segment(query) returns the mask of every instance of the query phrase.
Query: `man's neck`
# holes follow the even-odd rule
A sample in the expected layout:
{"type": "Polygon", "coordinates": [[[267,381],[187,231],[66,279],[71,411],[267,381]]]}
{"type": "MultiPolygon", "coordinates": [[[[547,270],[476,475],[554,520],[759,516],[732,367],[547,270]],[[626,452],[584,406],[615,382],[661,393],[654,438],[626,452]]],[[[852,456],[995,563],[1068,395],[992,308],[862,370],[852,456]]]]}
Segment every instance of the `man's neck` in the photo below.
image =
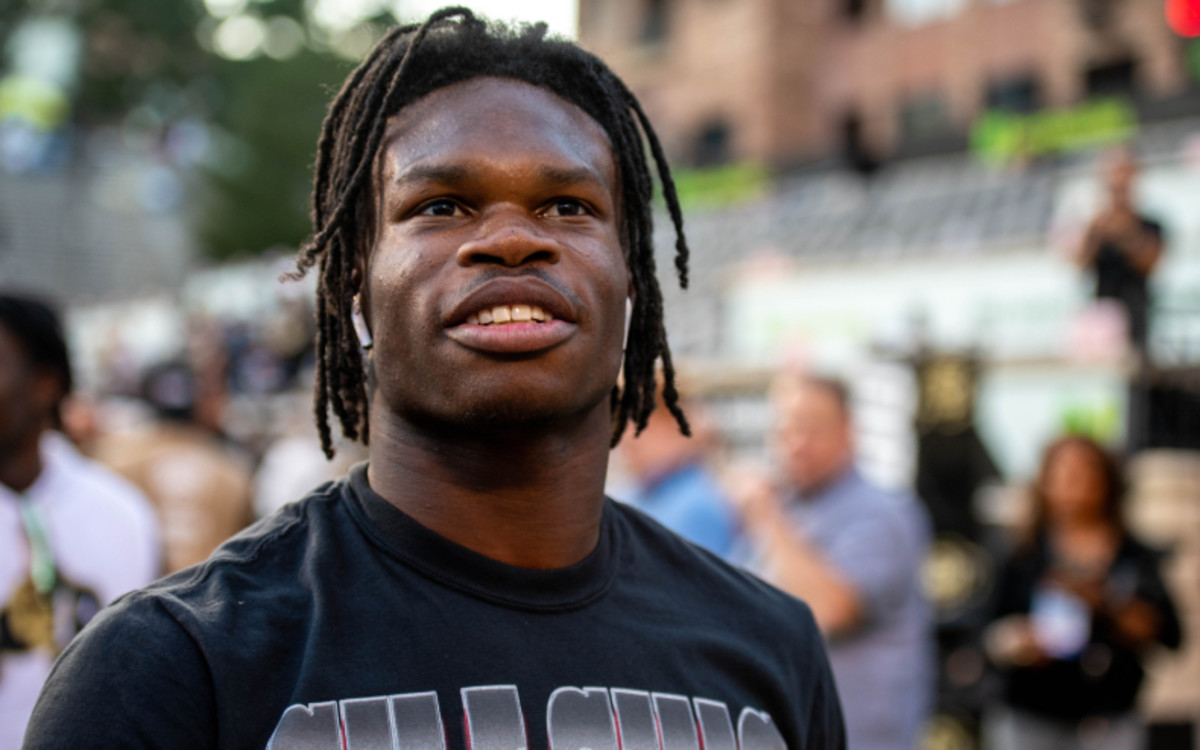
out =
{"type": "Polygon", "coordinates": [[[0,456],[0,483],[18,494],[30,488],[43,471],[39,447],[40,433],[32,436],[21,441],[10,450],[5,450],[0,456]]]}
{"type": "Polygon", "coordinates": [[[459,544],[496,560],[520,567],[546,569],[565,567],[584,559],[598,544],[602,514],[611,425],[605,404],[577,422],[554,429],[523,432],[489,433],[444,430],[435,432],[420,429],[393,414],[372,414],[368,480],[374,491],[422,525],[459,544]]]}

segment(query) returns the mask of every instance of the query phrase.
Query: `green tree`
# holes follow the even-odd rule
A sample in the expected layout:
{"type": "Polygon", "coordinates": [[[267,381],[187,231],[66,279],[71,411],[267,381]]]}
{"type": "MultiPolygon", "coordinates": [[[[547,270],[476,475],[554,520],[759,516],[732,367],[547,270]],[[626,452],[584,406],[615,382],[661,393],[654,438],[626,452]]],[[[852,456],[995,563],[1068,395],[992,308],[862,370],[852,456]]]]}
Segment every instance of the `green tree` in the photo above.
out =
{"type": "MultiPolygon", "coordinates": [[[[259,253],[281,246],[295,248],[309,233],[308,205],[315,145],[327,103],[354,63],[349,59],[376,35],[375,29],[394,20],[385,13],[345,30],[321,29],[309,16],[307,0],[250,0],[230,11],[234,18],[252,21],[260,31],[278,27],[281,19],[299,37],[293,51],[282,55],[265,43],[240,55],[221,55],[220,26],[231,19],[213,17],[202,0],[31,0],[25,4],[0,3],[0,46],[25,20],[48,17],[69,21],[79,31],[80,61],[76,85],[70,93],[72,120],[80,131],[114,123],[144,135],[152,150],[167,142],[179,123],[201,124],[211,146],[198,162],[176,162],[191,190],[186,210],[202,253],[216,259],[259,253]]],[[[174,158],[168,149],[159,149],[164,159],[174,158]]]]}
{"type": "Polygon", "coordinates": [[[196,218],[198,234],[205,251],[215,259],[263,251],[280,245],[295,249],[310,232],[308,208],[311,185],[311,173],[317,137],[329,98],[353,64],[328,54],[306,50],[284,62],[263,58],[244,62],[224,61],[221,73],[224,102],[213,122],[236,142],[227,158],[202,171],[202,193],[196,218]]]}

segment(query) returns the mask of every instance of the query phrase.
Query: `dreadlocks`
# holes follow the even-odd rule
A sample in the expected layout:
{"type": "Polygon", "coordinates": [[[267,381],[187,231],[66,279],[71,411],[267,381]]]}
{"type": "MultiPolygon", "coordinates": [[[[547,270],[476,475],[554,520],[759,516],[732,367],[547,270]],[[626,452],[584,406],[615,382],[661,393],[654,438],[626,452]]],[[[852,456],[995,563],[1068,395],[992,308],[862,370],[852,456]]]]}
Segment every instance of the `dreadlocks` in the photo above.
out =
{"type": "Polygon", "coordinates": [[[615,386],[611,398],[614,421],[612,444],[616,445],[631,418],[640,433],[656,403],[656,361],[662,359],[664,403],[685,434],[690,434],[674,382],[674,369],[666,339],[661,291],[656,277],[652,232],[652,181],[641,136],[648,142],[676,234],[676,266],[681,287],[686,288],[688,254],[678,199],[660,142],[634,95],[602,61],[569,42],[546,37],[546,24],[511,27],[486,23],[463,7],[451,7],[434,12],[423,24],[397,27],[385,36],[346,81],[330,107],[322,127],[316,159],[312,211],[314,234],[297,255],[297,277],[318,266],[315,413],[323,450],[332,458],[333,450],[328,414],[332,408],[347,438],[368,440],[367,382],[359,338],[352,323],[352,301],[363,282],[361,271],[374,240],[371,178],[388,117],[424,95],[451,84],[481,76],[511,78],[544,88],[581,108],[603,128],[610,141],[620,178],[621,238],[635,293],[621,385],[615,386]]]}

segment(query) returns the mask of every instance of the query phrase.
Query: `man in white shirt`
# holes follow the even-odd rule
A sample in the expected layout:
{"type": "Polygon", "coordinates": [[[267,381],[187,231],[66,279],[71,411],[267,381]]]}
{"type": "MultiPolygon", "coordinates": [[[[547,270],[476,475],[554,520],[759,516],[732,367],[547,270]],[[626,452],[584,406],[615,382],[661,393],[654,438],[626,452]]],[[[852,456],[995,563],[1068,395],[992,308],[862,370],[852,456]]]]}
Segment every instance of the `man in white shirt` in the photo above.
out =
{"type": "Polygon", "coordinates": [[[19,747],[39,691],[58,652],[100,608],[126,592],[156,579],[160,568],[159,534],[152,510],[143,495],[128,482],[80,455],[66,438],[52,429],[58,425],[60,404],[72,385],[67,351],[56,314],[43,303],[27,297],[0,293],[0,750],[19,747]]]}

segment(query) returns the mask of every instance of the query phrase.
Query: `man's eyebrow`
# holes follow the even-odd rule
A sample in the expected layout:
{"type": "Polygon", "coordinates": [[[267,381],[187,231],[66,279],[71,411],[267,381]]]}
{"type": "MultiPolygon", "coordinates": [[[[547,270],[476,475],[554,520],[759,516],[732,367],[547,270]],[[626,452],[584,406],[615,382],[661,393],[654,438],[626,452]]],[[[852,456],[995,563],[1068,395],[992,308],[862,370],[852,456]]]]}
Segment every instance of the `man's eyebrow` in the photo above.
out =
{"type": "MultiPolygon", "coordinates": [[[[471,166],[460,164],[416,164],[403,171],[395,178],[394,183],[400,185],[411,182],[433,182],[449,184],[457,184],[469,181],[476,171],[471,166]]],[[[547,184],[555,187],[579,184],[591,184],[597,187],[608,189],[607,183],[595,170],[588,167],[562,167],[550,165],[542,165],[539,169],[539,177],[547,184]]]]}
{"type": "Polygon", "coordinates": [[[555,186],[564,186],[583,183],[590,183],[605,189],[609,187],[606,181],[593,169],[586,167],[556,167],[552,165],[543,165],[539,170],[543,181],[555,186]]]}
{"type": "Polygon", "coordinates": [[[427,182],[458,183],[468,180],[473,171],[466,165],[448,164],[417,164],[400,173],[394,180],[395,184],[401,185],[405,183],[423,181],[427,182]]]}

